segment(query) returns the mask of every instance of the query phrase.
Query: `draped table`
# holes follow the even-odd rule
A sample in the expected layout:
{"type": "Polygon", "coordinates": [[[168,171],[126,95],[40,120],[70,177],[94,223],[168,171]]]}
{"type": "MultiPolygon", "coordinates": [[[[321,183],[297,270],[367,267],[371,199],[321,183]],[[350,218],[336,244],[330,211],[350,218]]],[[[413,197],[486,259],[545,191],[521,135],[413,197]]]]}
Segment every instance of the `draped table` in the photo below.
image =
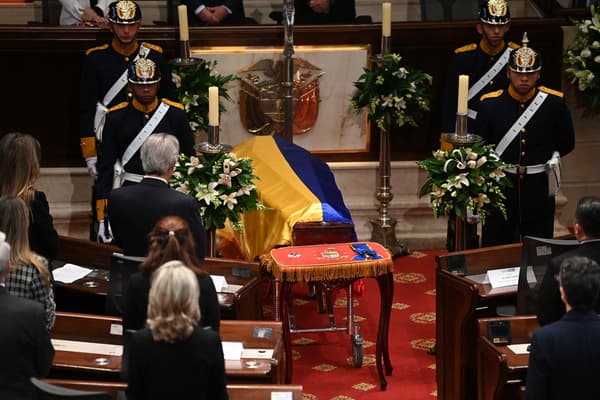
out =
{"type": "Polygon", "coordinates": [[[293,284],[301,282],[321,282],[337,280],[347,280],[350,284],[354,279],[365,278],[373,278],[377,280],[381,299],[380,306],[377,338],[376,343],[376,362],[377,372],[380,380],[381,390],[385,390],[387,386],[385,375],[391,375],[392,369],[389,353],[388,339],[389,327],[393,297],[393,263],[390,252],[380,244],[372,242],[362,242],[358,243],[345,243],[318,245],[282,247],[274,249],[267,255],[262,258],[264,271],[271,276],[274,281],[274,316],[276,320],[281,320],[283,324],[284,345],[286,368],[286,383],[290,383],[292,375],[291,332],[289,322],[289,306],[287,300],[293,284]],[[366,256],[358,254],[351,246],[359,244],[366,245],[371,250],[371,254],[366,256]]]}

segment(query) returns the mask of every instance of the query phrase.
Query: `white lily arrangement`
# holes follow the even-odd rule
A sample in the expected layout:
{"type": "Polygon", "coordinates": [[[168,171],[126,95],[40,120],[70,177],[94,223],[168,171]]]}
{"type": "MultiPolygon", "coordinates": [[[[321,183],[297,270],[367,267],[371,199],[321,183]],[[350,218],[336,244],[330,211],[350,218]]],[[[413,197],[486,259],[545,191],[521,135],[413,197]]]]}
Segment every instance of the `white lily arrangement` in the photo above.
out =
{"type": "Polygon", "coordinates": [[[433,152],[431,157],[421,161],[417,161],[417,165],[429,173],[428,179],[420,189],[420,197],[429,195],[435,217],[446,215],[453,209],[458,217],[465,218],[469,214],[479,215],[483,224],[487,215],[496,207],[506,218],[505,198],[504,189],[513,185],[506,176],[504,170],[512,165],[504,163],[494,151],[494,145],[483,145],[478,142],[468,147],[462,147],[448,151],[440,149],[433,152]]]}
{"type": "Polygon", "coordinates": [[[239,158],[232,152],[221,151],[214,154],[203,154],[189,157],[183,154],[179,154],[179,162],[170,181],[171,187],[196,198],[198,203],[204,227],[207,231],[223,228],[226,220],[229,220],[234,230],[241,232],[242,228],[240,214],[245,212],[266,209],[259,200],[254,181],[259,178],[253,175],[252,162],[251,158],[239,158]]]}
{"type": "Polygon", "coordinates": [[[576,85],[578,98],[586,109],[586,114],[593,115],[600,112],[600,11],[593,4],[590,8],[591,18],[579,21],[575,20],[573,22],[577,28],[575,39],[565,52],[564,57],[565,71],[572,84],[576,85]]]}

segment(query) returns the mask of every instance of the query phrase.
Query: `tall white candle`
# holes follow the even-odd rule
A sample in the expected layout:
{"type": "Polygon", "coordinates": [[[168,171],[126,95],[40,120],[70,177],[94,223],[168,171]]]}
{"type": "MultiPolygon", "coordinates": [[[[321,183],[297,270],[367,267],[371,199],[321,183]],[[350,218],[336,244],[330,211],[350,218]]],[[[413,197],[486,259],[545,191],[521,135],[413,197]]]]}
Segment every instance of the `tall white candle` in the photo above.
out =
{"type": "Polygon", "coordinates": [[[391,35],[391,2],[383,2],[382,5],[382,36],[385,37],[390,37],[391,35]]]}
{"type": "Polygon", "coordinates": [[[179,31],[179,35],[180,41],[188,41],[189,39],[188,19],[187,10],[187,6],[183,4],[178,6],[179,31]]]}
{"type": "Polygon", "coordinates": [[[457,113],[462,114],[467,114],[468,108],[468,97],[469,79],[469,75],[459,75],[458,90],[457,113]]]}
{"type": "Polygon", "coordinates": [[[209,97],[209,113],[208,120],[209,120],[208,124],[211,126],[219,126],[219,98],[218,87],[214,86],[210,86],[208,91],[209,97]]]}

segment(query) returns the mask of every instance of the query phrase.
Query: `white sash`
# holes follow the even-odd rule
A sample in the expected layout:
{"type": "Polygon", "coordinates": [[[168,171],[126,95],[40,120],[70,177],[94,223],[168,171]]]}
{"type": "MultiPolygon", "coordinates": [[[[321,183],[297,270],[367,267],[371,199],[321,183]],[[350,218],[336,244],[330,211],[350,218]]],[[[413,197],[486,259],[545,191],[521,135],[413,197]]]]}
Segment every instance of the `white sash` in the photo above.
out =
{"type": "Polygon", "coordinates": [[[529,121],[549,95],[539,90],[531,103],[507,132],[500,141],[496,147],[496,155],[501,156],[508,146],[515,138],[519,132],[529,121]]]}
{"type": "MultiPolygon", "coordinates": [[[[97,102],[95,115],[94,118],[94,129],[97,140],[100,142],[102,141],[102,133],[108,108],[107,107],[117,95],[127,85],[127,75],[128,73],[127,68],[114,83],[104,96],[102,102],[97,102]]],[[[137,60],[140,57],[146,57],[150,50],[141,44],[137,54],[133,61],[137,60]]]]}
{"type": "Polygon", "coordinates": [[[153,132],[156,127],[165,116],[170,106],[168,104],[161,102],[161,103],[151,118],[140,131],[126,149],[121,158],[116,160],[114,166],[113,188],[117,188],[121,186],[124,180],[125,174],[124,166],[130,161],[133,156],[139,149],[145,141],[153,132]]]}
{"type": "MultiPolygon", "coordinates": [[[[508,62],[510,54],[512,50],[510,47],[507,47],[503,53],[489,70],[474,84],[469,88],[468,95],[468,101],[469,101],[478,94],[479,94],[484,87],[488,85],[491,80],[500,72],[504,69],[505,66],[508,62]]],[[[468,113],[468,118],[475,119],[477,115],[477,112],[469,108],[468,113]]]]}

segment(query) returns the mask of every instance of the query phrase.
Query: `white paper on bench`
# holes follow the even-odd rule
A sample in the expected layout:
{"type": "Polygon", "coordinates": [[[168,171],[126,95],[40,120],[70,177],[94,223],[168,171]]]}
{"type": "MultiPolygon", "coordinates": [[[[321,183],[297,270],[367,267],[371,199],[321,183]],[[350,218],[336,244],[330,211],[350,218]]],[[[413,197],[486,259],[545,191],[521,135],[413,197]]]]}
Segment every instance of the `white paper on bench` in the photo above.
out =
{"type": "Polygon", "coordinates": [[[529,343],[524,343],[526,344],[519,344],[509,345],[507,346],[513,353],[518,354],[528,354],[529,352],[527,349],[529,345],[529,343]]]}
{"type": "Polygon", "coordinates": [[[92,271],[92,269],[82,267],[72,264],[68,263],[63,266],[52,271],[53,276],[53,280],[64,283],[69,284],[75,281],[84,277],[92,271]]]}
{"type": "Polygon", "coordinates": [[[222,341],[222,346],[225,360],[229,360],[240,361],[243,350],[243,342],[238,342],[222,341]]]}
{"type": "MultiPolygon", "coordinates": [[[[494,269],[488,270],[482,283],[489,283],[493,288],[510,286],[514,286],[519,284],[519,275],[520,267],[512,267],[510,268],[494,269]]],[[[532,267],[528,265],[527,270],[527,283],[536,283],[535,274],[532,267]]]]}
{"type": "Polygon", "coordinates": [[[274,350],[272,349],[243,349],[241,356],[241,358],[256,359],[271,359],[273,356],[274,350]]]}
{"type": "Polygon", "coordinates": [[[123,352],[123,346],[121,345],[107,344],[91,342],[78,341],[58,339],[50,339],[56,351],[60,351],[85,353],[114,356],[122,356],[123,352]]]}
{"type": "Polygon", "coordinates": [[[222,292],[224,287],[227,287],[227,283],[225,277],[220,275],[210,275],[216,290],[216,292],[222,292]]]}
{"type": "Polygon", "coordinates": [[[271,392],[271,400],[293,400],[293,393],[291,392],[271,392]]]}

